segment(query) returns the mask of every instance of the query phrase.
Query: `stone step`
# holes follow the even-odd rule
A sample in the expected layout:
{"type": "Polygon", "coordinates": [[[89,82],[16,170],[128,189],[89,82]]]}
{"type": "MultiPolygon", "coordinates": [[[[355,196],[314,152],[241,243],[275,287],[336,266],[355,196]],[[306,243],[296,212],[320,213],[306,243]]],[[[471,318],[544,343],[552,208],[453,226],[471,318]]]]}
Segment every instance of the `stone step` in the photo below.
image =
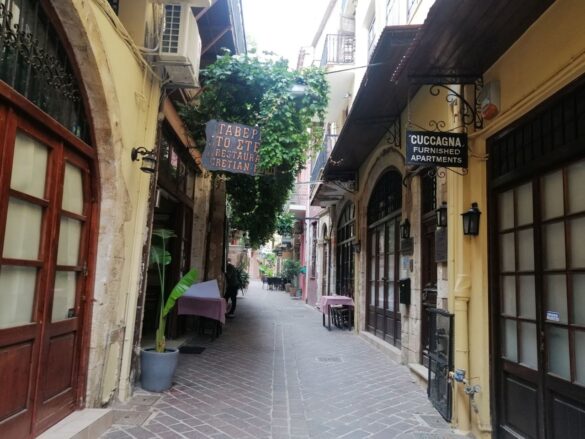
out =
{"type": "Polygon", "coordinates": [[[96,439],[108,429],[113,424],[113,412],[109,409],[84,409],[72,413],[61,421],[39,436],[38,439],[96,439]]]}

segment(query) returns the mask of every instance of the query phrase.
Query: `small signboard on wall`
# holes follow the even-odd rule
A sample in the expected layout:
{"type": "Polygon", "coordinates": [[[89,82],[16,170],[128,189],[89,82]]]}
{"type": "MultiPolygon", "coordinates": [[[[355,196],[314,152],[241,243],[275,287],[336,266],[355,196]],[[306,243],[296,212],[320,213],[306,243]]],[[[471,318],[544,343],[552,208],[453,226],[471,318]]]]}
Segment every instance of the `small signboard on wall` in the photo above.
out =
{"type": "Polygon", "coordinates": [[[202,164],[208,170],[256,175],[259,161],[260,139],[260,131],[258,127],[253,127],[245,125],[214,120],[210,120],[206,125],[206,146],[202,156],[202,164]]]}
{"type": "Polygon", "coordinates": [[[411,165],[422,165],[442,167],[450,167],[467,168],[468,163],[467,146],[468,145],[467,134],[463,133],[431,132],[423,131],[407,131],[406,136],[406,164],[411,165]]]}
{"type": "Polygon", "coordinates": [[[448,256],[447,232],[447,228],[438,228],[435,232],[435,262],[447,262],[448,256]]]}

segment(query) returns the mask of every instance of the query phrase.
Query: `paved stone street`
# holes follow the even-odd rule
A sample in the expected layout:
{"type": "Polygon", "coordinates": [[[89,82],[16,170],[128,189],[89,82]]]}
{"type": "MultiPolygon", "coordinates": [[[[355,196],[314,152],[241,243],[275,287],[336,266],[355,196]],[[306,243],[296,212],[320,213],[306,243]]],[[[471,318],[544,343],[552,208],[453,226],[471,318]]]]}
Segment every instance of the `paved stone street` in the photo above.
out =
{"type": "Polygon", "coordinates": [[[291,299],[285,292],[264,290],[257,281],[252,284],[245,296],[238,298],[236,317],[228,321],[221,336],[214,341],[198,339],[197,345],[207,347],[201,354],[182,354],[174,387],[161,395],[138,391],[130,403],[116,407],[115,424],[102,438],[235,438],[291,438],[352,438],[458,438],[432,407],[423,388],[414,381],[406,367],[397,364],[352,332],[334,329],[329,333],[321,324],[321,314],[299,301],[291,299]]]}

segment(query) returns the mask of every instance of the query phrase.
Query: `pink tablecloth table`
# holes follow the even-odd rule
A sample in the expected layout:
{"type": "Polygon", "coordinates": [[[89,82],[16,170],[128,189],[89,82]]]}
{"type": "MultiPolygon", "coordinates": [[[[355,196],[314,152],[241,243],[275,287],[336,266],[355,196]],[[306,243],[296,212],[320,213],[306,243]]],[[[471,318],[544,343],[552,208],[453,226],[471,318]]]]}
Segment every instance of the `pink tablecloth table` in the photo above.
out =
{"type": "Polygon", "coordinates": [[[219,321],[223,324],[225,324],[226,303],[223,298],[212,298],[196,297],[185,295],[178,300],[178,315],[191,315],[200,316],[219,321]]]}
{"type": "Polygon", "coordinates": [[[354,302],[351,297],[338,295],[332,296],[321,296],[317,304],[317,306],[320,310],[322,314],[323,326],[325,326],[325,317],[327,314],[328,320],[328,324],[327,326],[330,331],[331,327],[331,318],[330,307],[333,305],[341,305],[354,306],[354,302]]]}

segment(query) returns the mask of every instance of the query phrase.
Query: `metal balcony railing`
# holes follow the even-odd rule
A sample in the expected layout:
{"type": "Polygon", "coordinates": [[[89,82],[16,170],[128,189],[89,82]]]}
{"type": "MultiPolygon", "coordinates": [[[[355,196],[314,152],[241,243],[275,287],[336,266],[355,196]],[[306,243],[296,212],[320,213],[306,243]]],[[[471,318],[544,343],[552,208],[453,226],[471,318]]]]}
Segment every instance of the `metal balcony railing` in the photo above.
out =
{"type": "MultiPolygon", "coordinates": [[[[311,172],[311,181],[314,182],[318,180],[320,175],[321,171],[325,165],[328,158],[337,140],[338,135],[325,135],[322,148],[317,157],[313,165],[311,172]]],[[[315,185],[316,184],[311,184],[311,193],[315,185]]]]}
{"type": "Polygon", "coordinates": [[[300,205],[305,206],[308,201],[308,194],[297,192],[296,192],[292,194],[291,195],[289,199],[289,204],[296,205],[300,205]]]}
{"type": "Polygon", "coordinates": [[[350,64],[354,62],[355,44],[355,35],[342,35],[330,34],[326,36],[321,62],[321,67],[331,64],[350,64]]]}

